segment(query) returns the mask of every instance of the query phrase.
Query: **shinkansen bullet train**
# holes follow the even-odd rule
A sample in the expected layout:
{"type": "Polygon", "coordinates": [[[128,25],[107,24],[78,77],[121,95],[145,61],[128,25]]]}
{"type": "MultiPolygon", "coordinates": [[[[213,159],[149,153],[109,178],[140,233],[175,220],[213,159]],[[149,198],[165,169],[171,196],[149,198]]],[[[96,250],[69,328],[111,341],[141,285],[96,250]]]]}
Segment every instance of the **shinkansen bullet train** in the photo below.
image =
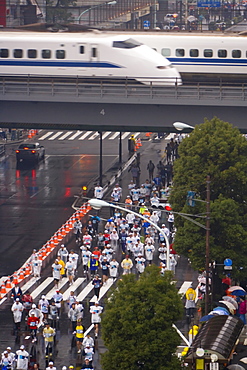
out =
{"type": "Polygon", "coordinates": [[[150,47],[154,49],[170,61],[177,69],[180,73],[183,81],[190,78],[207,79],[217,79],[221,78],[242,81],[247,78],[247,36],[234,34],[196,34],[182,33],[154,32],[144,32],[142,33],[138,32],[132,33],[128,32],[129,37],[132,37],[150,47]]]}
{"type": "Polygon", "coordinates": [[[56,33],[21,31],[0,31],[0,76],[27,75],[51,76],[56,77],[81,77],[85,78],[92,77],[120,79],[132,79],[145,84],[149,84],[151,80],[153,85],[168,85],[181,84],[181,79],[178,72],[169,61],[154,50],[130,37],[127,35],[109,35],[102,33],[89,32],[85,33],[56,33]]]}

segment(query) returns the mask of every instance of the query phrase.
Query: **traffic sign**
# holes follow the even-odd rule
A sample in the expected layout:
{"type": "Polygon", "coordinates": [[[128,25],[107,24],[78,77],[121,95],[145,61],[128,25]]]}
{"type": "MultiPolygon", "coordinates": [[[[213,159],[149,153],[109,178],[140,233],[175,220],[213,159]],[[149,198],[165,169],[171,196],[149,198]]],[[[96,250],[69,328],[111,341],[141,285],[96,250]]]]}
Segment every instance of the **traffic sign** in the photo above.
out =
{"type": "Polygon", "coordinates": [[[197,7],[221,7],[221,2],[216,0],[197,0],[197,7]]]}
{"type": "Polygon", "coordinates": [[[224,266],[232,266],[232,260],[228,258],[224,260],[224,266]]]}
{"type": "Polygon", "coordinates": [[[149,29],[150,25],[150,21],[148,20],[144,20],[143,22],[143,26],[145,29],[149,29]]]}

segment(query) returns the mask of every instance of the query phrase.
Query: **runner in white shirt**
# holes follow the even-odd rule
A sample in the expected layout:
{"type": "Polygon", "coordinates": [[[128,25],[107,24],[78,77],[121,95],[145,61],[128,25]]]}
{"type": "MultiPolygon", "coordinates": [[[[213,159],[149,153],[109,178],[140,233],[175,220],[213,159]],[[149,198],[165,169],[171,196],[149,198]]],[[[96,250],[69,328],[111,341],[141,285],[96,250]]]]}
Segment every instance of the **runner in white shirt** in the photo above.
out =
{"type": "Polygon", "coordinates": [[[151,264],[153,259],[155,248],[149,241],[146,246],[145,244],[144,251],[145,249],[145,255],[148,263],[151,264]]]}
{"type": "Polygon", "coordinates": [[[84,245],[90,248],[91,246],[92,240],[92,236],[87,232],[89,231],[85,231],[85,233],[82,238],[82,241],[84,245]]]}
{"type": "Polygon", "coordinates": [[[88,345],[93,348],[94,346],[94,341],[92,337],[91,338],[90,334],[87,334],[87,335],[83,340],[82,344],[84,348],[88,345]]]}
{"type": "Polygon", "coordinates": [[[71,250],[70,254],[69,255],[69,260],[73,263],[74,269],[75,272],[77,268],[77,266],[79,256],[78,254],[73,251],[75,250],[71,250]]]}
{"type": "Polygon", "coordinates": [[[165,243],[161,243],[159,249],[158,247],[159,255],[159,259],[164,263],[166,263],[166,254],[167,250],[166,245],[165,243]]]}
{"type": "Polygon", "coordinates": [[[37,278],[38,280],[40,277],[41,269],[42,265],[42,261],[38,259],[38,256],[36,255],[35,254],[34,258],[31,263],[32,267],[32,272],[33,276],[37,278]]]}
{"type": "Polygon", "coordinates": [[[91,251],[86,248],[86,250],[82,250],[82,262],[83,266],[84,274],[88,271],[88,263],[92,254],[93,253],[89,252],[91,251]]]}
{"type": "Polygon", "coordinates": [[[136,262],[136,268],[138,273],[140,274],[144,272],[145,268],[145,263],[146,261],[144,257],[140,254],[139,255],[135,260],[136,262]]]}
{"type": "Polygon", "coordinates": [[[91,319],[91,323],[94,324],[95,332],[95,337],[97,338],[98,335],[99,325],[101,321],[101,316],[100,316],[103,310],[103,307],[98,305],[100,304],[98,302],[94,302],[96,303],[90,307],[91,319]]]}
{"type": "Polygon", "coordinates": [[[156,193],[155,193],[151,199],[150,200],[151,206],[154,207],[152,206],[159,207],[160,201],[159,203],[159,198],[156,193]]]}
{"type": "Polygon", "coordinates": [[[119,264],[116,260],[114,257],[110,263],[110,269],[109,267],[110,277],[112,278],[116,278],[118,274],[118,270],[119,264]]]}
{"type": "Polygon", "coordinates": [[[38,306],[41,311],[41,312],[44,316],[44,319],[47,319],[48,318],[49,304],[48,300],[46,299],[45,295],[42,295],[41,299],[39,301],[38,306]]]}
{"type": "Polygon", "coordinates": [[[126,220],[129,225],[129,227],[133,227],[134,222],[135,218],[135,215],[131,213],[127,213],[126,218],[126,220]]]}
{"type": "Polygon", "coordinates": [[[60,271],[62,268],[61,264],[59,264],[57,259],[56,258],[55,263],[52,264],[52,272],[54,280],[54,284],[56,288],[58,288],[58,284],[60,280],[61,276],[60,271]]]}
{"type": "Polygon", "coordinates": [[[75,272],[74,265],[74,264],[71,259],[69,259],[65,266],[67,274],[68,280],[69,278],[69,284],[72,285],[74,281],[75,272]]]}
{"type": "Polygon", "coordinates": [[[150,220],[157,225],[159,221],[158,211],[157,213],[157,211],[153,211],[152,215],[150,216],[150,220]]]}
{"type": "Polygon", "coordinates": [[[16,351],[16,358],[17,356],[16,365],[16,369],[21,370],[27,370],[28,368],[29,353],[26,351],[24,345],[21,345],[19,350],[16,351]]]}
{"type": "Polygon", "coordinates": [[[102,199],[103,197],[103,188],[99,185],[101,184],[97,184],[97,185],[94,190],[94,197],[97,199],[102,199]]]}

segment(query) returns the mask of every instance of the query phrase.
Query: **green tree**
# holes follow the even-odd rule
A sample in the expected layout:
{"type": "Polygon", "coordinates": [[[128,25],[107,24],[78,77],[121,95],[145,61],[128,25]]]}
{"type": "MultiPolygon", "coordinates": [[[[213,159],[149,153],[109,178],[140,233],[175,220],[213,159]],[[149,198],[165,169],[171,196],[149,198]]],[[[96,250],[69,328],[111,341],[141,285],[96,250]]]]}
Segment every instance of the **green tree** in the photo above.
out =
{"type": "Polygon", "coordinates": [[[102,361],[103,369],[108,370],[134,370],[142,368],[146,370],[174,370],[181,369],[180,363],[178,359],[174,354],[180,342],[180,338],[176,332],[172,327],[172,323],[176,322],[182,315],[183,308],[181,298],[178,294],[175,286],[172,282],[172,275],[169,271],[163,276],[160,275],[160,269],[156,266],[151,266],[146,268],[139,280],[132,274],[124,277],[118,283],[117,287],[113,292],[106,305],[102,320],[102,331],[104,343],[108,350],[102,356],[102,361]]]}
{"type": "Polygon", "coordinates": [[[56,23],[64,23],[73,22],[73,17],[70,8],[75,6],[76,5],[76,1],[72,0],[47,0],[46,11],[46,22],[49,23],[49,22],[56,23]]]}
{"type": "MultiPolygon", "coordinates": [[[[206,200],[206,176],[210,175],[211,202],[210,229],[210,259],[222,264],[225,258],[231,258],[233,262],[233,275],[236,279],[246,275],[247,255],[247,149],[247,141],[237,128],[233,128],[230,124],[215,118],[210,121],[206,120],[203,124],[197,126],[186,139],[184,139],[179,148],[179,158],[174,165],[174,184],[170,200],[174,211],[193,214],[205,214],[206,208],[205,203],[195,201],[195,208],[186,204],[187,191],[191,190],[196,192],[196,199],[206,200]]],[[[178,229],[175,240],[175,249],[180,253],[189,257],[194,268],[202,270],[205,266],[205,230],[177,215],[175,221],[178,229]]],[[[192,217],[198,222],[206,224],[203,219],[192,217]]]]}

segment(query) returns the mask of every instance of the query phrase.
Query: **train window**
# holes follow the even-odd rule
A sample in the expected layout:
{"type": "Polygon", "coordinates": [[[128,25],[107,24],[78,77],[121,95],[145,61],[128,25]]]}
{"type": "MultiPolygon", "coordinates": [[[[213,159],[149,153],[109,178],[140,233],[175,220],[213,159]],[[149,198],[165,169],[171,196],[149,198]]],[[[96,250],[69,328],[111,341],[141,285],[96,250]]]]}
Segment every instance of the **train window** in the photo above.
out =
{"type": "Polygon", "coordinates": [[[43,49],[42,52],[42,58],[47,59],[51,58],[51,50],[47,49],[43,49]]]}
{"type": "Polygon", "coordinates": [[[235,49],[237,50],[232,50],[232,57],[235,58],[241,58],[241,50],[239,50],[235,49]]]}
{"type": "Polygon", "coordinates": [[[198,57],[199,55],[199,50],[197,49],[190,49],[190,57],[198,57]]]}
{"type": "Polygon", "coordinates": [[[213,56],[213,50],[211,49],[204,49],[204,57],[205,57],[209,58],[213,56]]]}
{"type": "Polygon", "coordinates": [[[183,49],[176,49],[175,51],[175,55],[178,57],[184,57],[185,53],[185,50],[183,49]]]}
{"type": "Polygon", "coordinates": [[[227,50],[223,49],[219,49],[221,50],[218,50],[218,57],[221,58],[226,58],[227,56],[227,50]]]}
{"type": "Polygon", "coordinates": [[[114,41],[113,43],[113,47],[118,48],[123,48],[128,49],[137,47],[143,44],[141,44],[141,43],[135,40],[130,38],[131,39],[129,39],[122,41],[114,41]]]}
{"type": "Polygon", "coordinates": [[[80,54],[84,54],[85,53],[85,49],[84,45],[81,45],[80,48],[80,54]]]}
{"type": "Polygon", "coordinates": [[[33,49],[28,49],[27,54],[29,59],[30,58],[37,58],[37,50],[33,49]]]}
{"type": "Polygon", "coordinates": [[[161,50],[161,54],[165,57],[167,57],[171,56],[171,49],[167,48],[162,48],[161,50]]]}
{"type": "Polygon", "coordinates": [[[65,50],[56,50],[56,58],[59,59],[65,59],[65,50]]]}
{"type": "Polygon", "coordinates": [[[8,58],[9,56],[9,50],[7,49],[2,48],[4,49],[0,49],[0,57],[3,58],[8,58]]]}
{"type": "Polygon", "coordinates": [[[14,58],[22,58],[23,56],[23,50],[21,49],[15,49],[14,48],[13,53],[14,58]]]}
{"type": "Polygon", "coordinates": [[[94,46],[91,51],[93,59],[94,58],[98,57],[97,56],[97,50],[94,46]]]}

